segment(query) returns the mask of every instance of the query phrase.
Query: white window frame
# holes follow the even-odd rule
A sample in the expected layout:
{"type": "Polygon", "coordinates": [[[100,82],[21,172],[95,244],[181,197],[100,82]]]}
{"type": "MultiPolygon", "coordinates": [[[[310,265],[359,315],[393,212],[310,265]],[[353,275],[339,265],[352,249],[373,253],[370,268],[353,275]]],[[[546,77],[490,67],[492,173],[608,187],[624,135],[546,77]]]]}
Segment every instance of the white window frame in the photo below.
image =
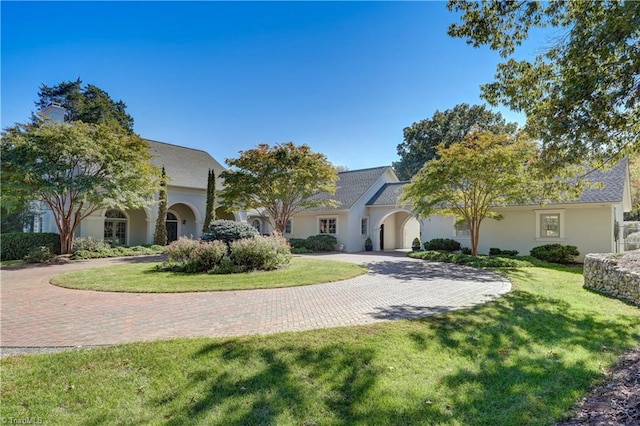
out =
{"type": "Polygon", "coordinates": [[[362,236],[368,236],[369,234],[369,217],[361,217],[360,220],[360,231],[362,236]],[[364,228],[363,226],[363,222],[365,222],[366,221],[364,228]]]}
{"type": "Polygon", "coordinates": [[[317,218],[317,234],[338,235],[338,217],[336,216],[323,216],[317,218]],[[334,220],[335,222],[335,233],[331,233],[327,232],[328,233],[322,233],[321,230],[321,224],[320,226],[322,220],[334,220]]]}
{"type": "Polygon", "coordinates": [[[535,236],[537,241],[563,241],[565,237],[565,211],[562,209],[555,209],[553,210],[536,210],[536,232],[535,236]],[[542,219],[546,216],[558,216],[558,220],[559,228],[558,236],[542,236],[542,219]]]}
{"type": "Polygon", "coordinates": [[[127,246],[129,245],[130,229],[130,219],[129,215],[126,211],[116,208],[110,208],[105,210],[103,220],[103,224],[102,239],[105,241],[113,241],[113,237],[116,231],[116,223],[125,223],[125,234],[124,243],[121,245],[127,246]],[[113,222],[112,229],[112,234],[110,239],[105,239],[104,234],[104,228],[107,221],[113,222]],[[106,218],[107,212],[112,211],[117,211],[121,213],[126,217],[123,218],[106,218]]]}

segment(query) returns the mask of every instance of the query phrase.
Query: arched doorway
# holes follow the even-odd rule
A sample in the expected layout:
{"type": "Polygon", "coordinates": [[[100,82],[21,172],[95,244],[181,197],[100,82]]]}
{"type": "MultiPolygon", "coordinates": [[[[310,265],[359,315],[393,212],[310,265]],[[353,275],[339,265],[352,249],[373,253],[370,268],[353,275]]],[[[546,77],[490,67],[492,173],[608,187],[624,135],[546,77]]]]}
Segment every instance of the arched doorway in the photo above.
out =
{"type": "Polygon", "coordinates": [[[251,226],[255,228],[258,233],[261,234],[263,233],[263,224],[261,219],[257,218],[253,218],[250,223],[251,223],[251,226]]]}
{"type": "Polygon", "coordinates": [[[410,249],[414,238],[420,238],[420,223],[409,211],[403,210],[396,210],[385,214],[377,221],[375,229],[377,230],[376,236],[377,240],[374,245],[374,249],[381,250],[403,250],[410,249]]]}

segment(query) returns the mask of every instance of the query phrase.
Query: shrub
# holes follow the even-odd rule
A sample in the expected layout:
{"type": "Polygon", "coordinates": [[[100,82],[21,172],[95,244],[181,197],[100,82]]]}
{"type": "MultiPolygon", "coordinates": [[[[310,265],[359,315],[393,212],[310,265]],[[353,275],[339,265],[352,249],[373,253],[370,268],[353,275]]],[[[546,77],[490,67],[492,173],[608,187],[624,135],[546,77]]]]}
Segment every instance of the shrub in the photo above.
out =
{"type": "Polygon", "coordinates": [[[285,238],[278,235],[260,236],[253,238],[239,240],[231,243],[231,251],[230,258],[234,264],[247,271],[258,270],[272,270],[276,269],[282,265],[289,263],[291,256],[289,245],[285,238]]]}
{"type": "Polygon", "coordinates": [[[247,223],[238,222],[229,220],[216,220],[211,223],[208,233],[203,234],[202,240],[206,241],[219,240],[229,244],[234,241],[255,237],[259,234],[254,227],[247,223]]]}
{"type": "Polygon", "coordinates": [[[75,252],[79,250],[84,250],[88,251],[93,252],[103,249],[108,249],[112,246],[107,242],[102,240],[94,237],[89,236],[87,237],[75,237],[73,243],[73,247],[72,251],[75,252]]]}
{"type": "Polygon", "coordinates": [[[296,238],[290,238],[288,241],[291,248],[294,249],[301,249],[303,248],[309,250],[306,246],[306,239],[296,238]]]}
{"type": "Polygon", "coordinates": [[[337,240],[335,236],[327,234],[320,234],[308,237],[306,240],[306,248],[307,248],[315,252],[318,251],[335,251],[336,248],[337,240]]]}
{"type": "Polygon", "coordinates": [[[535,247],[530,251],[530,255],[538,259],[554,263],[568,264],[573,262],[575,257],[579,255],[579,252],[576,246],[556,244],[548,244],[536,247],[535,247]]]}
{"type": "Polygon", "coordinates": [[[53,254],[60,254],[61,246],[59,234],[51,233],[9,233],[1,235],[0,254],[0,260],[22,260],[34,249],[41,247],[48,247],[53,254]]]}
{"type": "Polygon", "coordinates": [[[84,250],[75,250],[70,259],[76,260],[96,258],[122,257],[129,256],[150,255],[163,253],[164,247],[154,245],[149,246],[140,246],[126,247],[122,246],[111,248],[100,248],[94,251],[84,250]]]}
{"type": "Polygon", "coordinates": [[[313,253],[313,251],[304,247],[299,247],[295,248],[293,246],[290,250],[292,254],[306,254],[313,253]]]}
{"type": "Polygon", "coordinates": [[[422,246],[420,241],[419,238],[416,237],[412,242],[412,248],[415,249],[420,249],[421,247],[422,246]]]}
{"type": "Polygon", "coordinates": [[[158,269],[191,273],[206,272],[219,265],[227,252],[227,245],[221,241],[202,241],[192,240],[186,237],[182,237],[167,246],[164,251],[167,256],[167,260],[160,265],[158,269]]]}
{"type": "Polygon", "coordinates": [[[421,252],[409,252],[409,257],[427,260],[459,264],[479,268],[510,268],[529,267],[536,266],[535,262],[524,258],[515,259],[498,257],[494,257],[483,255],[476,256],[440,251],[423,251],[421,252]]]}
{"type": "Polygon", "coordinates": [[[490,248],[489,251],[489,256],[513,257],[517,256],[519,252],[516,250],[503,250],[499,248],[490,248]]]}
{"type": "Polygon", "coordinates": [[[35,248],[31,249],[24,259],[26,263],[47,263],[51,261],[56,258],[56,255],[52,253],[49,247],[45,246],[35,247],[35,248]]]}
{"type": "Polygon", "coordinates": [[[437,238],[424,243],[425,250],[441,251],[452,252],[457,251],[461,249],[461,245],[458,241],[451,239],[441,238],[437,238]]]}
{"type": "Polygon", "coordinates": [[[465,255],[472,255],[472,251],[471,248],[467,247],[462,247],[461,249],[461,253],[465,255]]]}

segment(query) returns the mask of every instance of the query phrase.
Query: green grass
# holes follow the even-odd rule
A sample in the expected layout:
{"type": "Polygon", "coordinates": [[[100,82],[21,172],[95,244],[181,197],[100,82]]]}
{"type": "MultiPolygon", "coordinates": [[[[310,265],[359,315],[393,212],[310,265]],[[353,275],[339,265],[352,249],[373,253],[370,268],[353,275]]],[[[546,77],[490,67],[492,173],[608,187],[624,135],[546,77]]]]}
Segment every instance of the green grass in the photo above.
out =
{"type": "Polygon", "coordinates": [[[25,266],[25,261],[23,260],[6,260],[4,261],[0,261],[0,267],[23,266],[24,264],[25,266]]]}
{"type": "Polygon", "coordinates": [[[2,379],[0,416],[7,418],[40,417],[45,424],[167,424],[240,425],[257,424],[298,425],[432,425],[548,425],[568,415],[575,402],[603,378],[603,369],[613,364],[617,355],[639,344],[640,314],[639,309],[581,288],[582,276],[572,269],[531,267],[501,271],[513,281],[513,291],[498,300],[475,308],[420,320],[388,322],[372,325],[229,339],[178,339],[44,355],[13,357],[0,360],[2,379]]]}
{"type": "Polygon", "coordinates": [[[64,273],[53,278],[50,283],[66,288],[118,292],[146,292],[150,293],[211,291],[287,287],[306,285],[344,280],[366,273],[366,268],[351,263],[313,259],[293,258],[289,267],[277,270],[237,274],[193,274],[159,271],[156,268],[157,263],[135,263],[124,265],[91,268],[64,273]]]}

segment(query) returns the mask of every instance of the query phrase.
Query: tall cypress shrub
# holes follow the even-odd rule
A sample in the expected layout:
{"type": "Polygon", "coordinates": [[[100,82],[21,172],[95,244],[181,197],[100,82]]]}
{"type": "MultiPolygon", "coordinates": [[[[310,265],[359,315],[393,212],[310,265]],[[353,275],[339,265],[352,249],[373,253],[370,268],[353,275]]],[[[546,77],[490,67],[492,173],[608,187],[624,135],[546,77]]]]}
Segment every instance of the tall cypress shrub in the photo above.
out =
{"type": "Polygon", "coordinates": [[[216,199],[216,180],[215,171],[210,169],[208,175],[207,193],[205,215],[202,232],[203,234],[209,232],[209,227],[212,221],[216,219],[215,209],[216,199]]]}
{"type": "Polygon", "coordinates": [[[161,178],[159,194],[158,216],[157,218],[154,236],[154,244],[163,246],[167,244],[167,238],[166,219],[168,207],[167,204],[168,203],[166,173],[163,166],[161,174],[161,178]]]}

